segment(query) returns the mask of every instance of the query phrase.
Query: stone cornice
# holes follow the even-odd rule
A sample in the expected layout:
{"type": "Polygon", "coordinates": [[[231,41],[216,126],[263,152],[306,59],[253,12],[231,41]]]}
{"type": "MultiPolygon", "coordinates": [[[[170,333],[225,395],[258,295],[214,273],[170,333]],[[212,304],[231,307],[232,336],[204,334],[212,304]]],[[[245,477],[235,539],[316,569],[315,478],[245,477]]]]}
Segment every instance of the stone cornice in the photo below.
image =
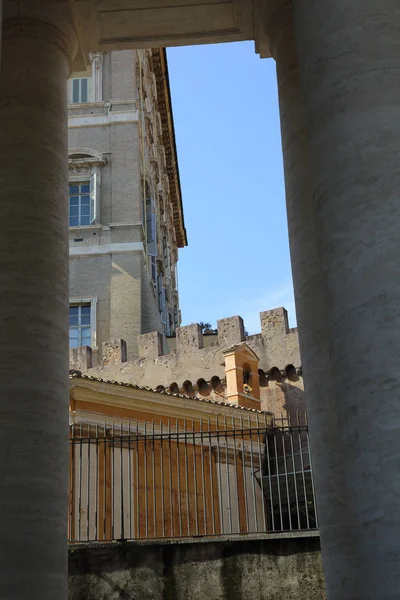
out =
{"type": "Polygon", "coordinates": [[[156,78],[157,96],[157,108],[161,117],[162,137],[166,158],[166,166],[169,182],[174,223],[176,235],[176,239],[178,247],[183,247],[187,245],[187,239],[185,226],[180,183],[179,171],[176,146],[169,81],[166,51],[164,48],[151,50],[151,55],[152,67],[156,78]]]}

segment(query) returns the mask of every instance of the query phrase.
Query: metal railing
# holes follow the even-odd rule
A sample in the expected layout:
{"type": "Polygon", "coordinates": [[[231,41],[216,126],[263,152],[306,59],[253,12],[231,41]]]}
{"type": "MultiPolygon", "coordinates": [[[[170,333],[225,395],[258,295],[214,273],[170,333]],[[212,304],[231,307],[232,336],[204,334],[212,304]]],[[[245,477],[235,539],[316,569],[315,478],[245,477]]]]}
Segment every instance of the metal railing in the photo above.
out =
{"type": "Polygon", "coordinates": [[[70,429],[69,512],[69,540],[75,542],[188,537],[314,529],[318,527],[310,458],[307,426],[271,427],[261,414],[251,419],[236,418],[229,422],[225,419],[211,423],[187,421],[149,423],[143,422],[95,425],[87,424],[72,425],[70,429]]]}

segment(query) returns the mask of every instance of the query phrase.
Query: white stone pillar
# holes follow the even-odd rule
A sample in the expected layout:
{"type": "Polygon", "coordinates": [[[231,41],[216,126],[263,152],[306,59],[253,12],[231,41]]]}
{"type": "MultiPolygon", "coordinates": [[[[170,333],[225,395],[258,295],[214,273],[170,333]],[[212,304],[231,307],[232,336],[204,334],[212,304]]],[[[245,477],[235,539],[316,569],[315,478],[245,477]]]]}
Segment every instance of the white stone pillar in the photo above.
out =
{"type": "MultiPolygon", "coordinates": [[[[307,114],[312,186],[315,211],[315,226],[322,283],[316,294],[326,298],[326,325],[323,336],[328,341],[332,396],[326,396],[326,379],[311,377],[315,392],[311,396],[312,450],[325,456],[315,468],[321,514],[321,529],[329,600],[394,600],[400,596],[400,513],[399,509],[400,487],[400,278],[399,267],[400,245],[399,225],[400,219],[400,6],[398,0],[295,0],[294,19],[301,80],[307,114]],[[332,494],[332,461],[334,483],[341,486],[335,498],[332,494]],[[339,457],[342,476],[338,477],[335,457],[339,457]],[[327,404],[326,411],[316,409],[317,402],[327,404]],[[340,495],[347,504],[345,511],[341,510],[340,495]]],[[[310,358],[309,342],[304,343],[308,333],[301,331],[302,350],[306,361],[310,358]]]]}
{"type": "MultiPolygon", "coordinates": [[[[9,14],[4,14],[0,97],[0,338],[3,350],[0,362],[0,599],[67,600],[67,491],[68,469],[68,232],[67,209],[67,111],[66,82],[74,49],[65,19],[59,20],[62,31],[55,26],[53,7],[57,4],[41,1],[43,20],[29,18],[34,2],[19,3],[20,16],[25,17],[24,9],[28,5],[27,18],[18,18],[9,2],[9,14]]],[[[35,16],[41,17],[39,7],[35,16]]]]}
{"type": "Polygon", "coordinates": [[[320,528],[325,572],[334,571],[341,545],[332,542],[327,532],[332,528],[337,529],[335,523],[346,519],[346,497],[343,488],[342,457],[336,441],[338,436],[335,401],[332,384],[332,377],[329,353],[329,338],[327,329],[326,304],[323,276],[320,263],[315,206],[313,201],[310,156],[307,134],[307,121],[303,96],[300,84],[297,55],[294,36],[292,0],[270,0],[263,16],[272,54],[277,63],[277,72],[285,179],[285,186],[291,261],[296,303],[296,310],[307,403],[320,528]],[[336,446],[336,451],[332,454],[330,446],[336,446]],[[323,477],[329,471],[329,478],[323,477]]]}
{"type": "Polygon", "coordinates": [[[91,62],[92,70],[92,96],[91,100],[94,102],[101,102],[103,99],[103,90],[102,92],[103,84],[103,53],[96,52],[98,53],[90,53],[89,58],[91,62]]]}

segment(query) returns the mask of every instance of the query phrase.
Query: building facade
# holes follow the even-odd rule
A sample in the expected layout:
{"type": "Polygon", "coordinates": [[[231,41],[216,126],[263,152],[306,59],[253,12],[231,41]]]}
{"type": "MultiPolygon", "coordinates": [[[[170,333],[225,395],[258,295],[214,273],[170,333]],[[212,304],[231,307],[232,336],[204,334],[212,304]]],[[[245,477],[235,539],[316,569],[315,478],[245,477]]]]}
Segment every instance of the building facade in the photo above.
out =
{"type": "Polygon", "coordinates": [[[261,332],[250,336],[245,334],[244,321],[239,315],[218,320],[216,330],[210,335],[203,335],[200,325],[196,324],[178,327],[175,338],[168,338],[167,343],[158,331],[139,335],[137,356],[132,360],[127,360],[126,342],[120,338],[103,342],[101,352],[94,365],[91,347],[84,346],[70,350],[70,368],[72,372],[174,393],[178,393],[218,401],[223,400],[237,406],[245,406],[270,412],[279,421],[294,425],[306,423],[305,396],[297,328],[289,328],[287,311],[282,307],[260,312],[261,332]]]}
{"type": "Polygon", "coordinates": [[[245,342],[230,350],[226,357],[228,393],[215,397],[195,395],[193,389],[184,392],[150,388],[74,372],[70,373],[69,512],[68,534],[70,541],[77,542],[191,537],[317,529],[315,498],[309,455],[308,430],[306,426],[280,427],[270,412],[260,409],[260,394],[255,379],[258,370],[251,372],[247,393],[243,394],[243,369],[256,367],[256,356],[245,342]]]}
{"type": "Polygon", "coordinates": [[[128,356],[136,356],[138,335],[155,330],[170,336],[180,324],[180,316],[176,268],[178,249],[187,245],[182,206],[165,49],[116,51],[90,54],[88,70],[72,73],[68,82],[69,186],[70,326],[69,330],[70,348],[86,345],[92,347],[93,361],[97,363],[98,349],[105,340],[122,337],[127,341],[128,356]]]}

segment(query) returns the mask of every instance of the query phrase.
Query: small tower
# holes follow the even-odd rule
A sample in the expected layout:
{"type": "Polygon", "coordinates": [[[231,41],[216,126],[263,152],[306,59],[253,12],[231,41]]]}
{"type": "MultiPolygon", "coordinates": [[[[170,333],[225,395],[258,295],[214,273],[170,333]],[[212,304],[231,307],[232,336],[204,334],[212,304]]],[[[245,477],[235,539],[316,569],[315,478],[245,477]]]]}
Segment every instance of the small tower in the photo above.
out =
{"type": "Polygon", "coordinates": [[[224,352],[225,362],[226,384],[226,397],[228,402],[249,408],[260,409],[261,405],[260,400],[260,390],[258,372],[259,357],[254,352],[245,341],[231,347],[224,352]]]}

